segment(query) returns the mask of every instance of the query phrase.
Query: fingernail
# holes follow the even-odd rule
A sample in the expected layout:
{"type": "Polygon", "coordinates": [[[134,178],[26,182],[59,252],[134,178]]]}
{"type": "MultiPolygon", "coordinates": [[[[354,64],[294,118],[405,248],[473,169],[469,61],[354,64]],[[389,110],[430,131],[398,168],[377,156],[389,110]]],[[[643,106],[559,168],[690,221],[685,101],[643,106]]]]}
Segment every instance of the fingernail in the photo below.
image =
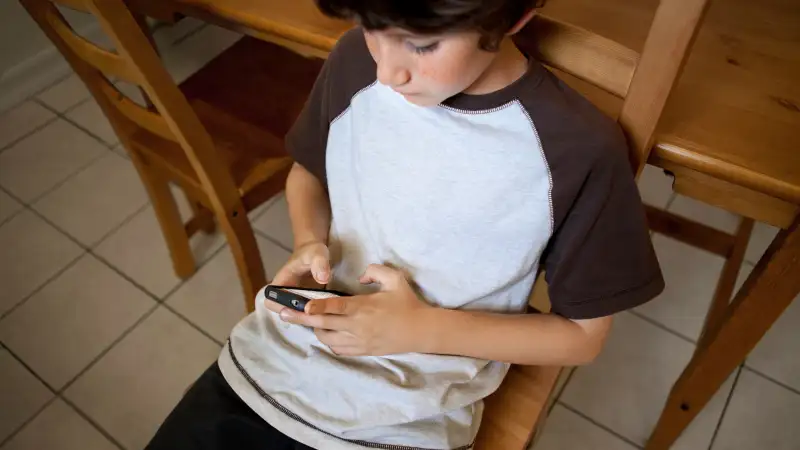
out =
{"type": "Polygon", "coordinates": [[[288,321],[292,318],[292,314],[290,310],[287,308],[282,309],[279,314],[283,321],[288,321]]]}

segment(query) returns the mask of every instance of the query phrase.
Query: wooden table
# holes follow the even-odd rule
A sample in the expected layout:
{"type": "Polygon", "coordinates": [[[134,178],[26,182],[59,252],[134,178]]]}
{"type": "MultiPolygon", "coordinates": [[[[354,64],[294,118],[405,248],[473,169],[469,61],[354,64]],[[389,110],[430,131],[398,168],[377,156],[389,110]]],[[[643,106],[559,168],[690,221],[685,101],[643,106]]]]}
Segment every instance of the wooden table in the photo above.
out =
{"type": "MultiPolygon", "coordinates": [[[[800,47],[800,4],[793,0],[714,0],[684,72],[669,101],[661,121],[649,162],[676,173],[675,190],[693,197],[783,229],[772,244],[717,325],[708,330],[689,365],[675,385],[660,420],[648,444],[648,449],[667,449],[800,292],[800,231],[798,227],[800,200],[800,47]]],[[[323,57],[350,24],[321,16],[311,1],[222,0],[134,0],[145,13],[150,3],[162,10],[167,3],[178,12],[323,57]]],[[[658,0],[549,0],[545,13],[604,35],[640,51],[658,0]]],[[[613,110],[614,103],[599,93],[589,93],[613,110]]]]}

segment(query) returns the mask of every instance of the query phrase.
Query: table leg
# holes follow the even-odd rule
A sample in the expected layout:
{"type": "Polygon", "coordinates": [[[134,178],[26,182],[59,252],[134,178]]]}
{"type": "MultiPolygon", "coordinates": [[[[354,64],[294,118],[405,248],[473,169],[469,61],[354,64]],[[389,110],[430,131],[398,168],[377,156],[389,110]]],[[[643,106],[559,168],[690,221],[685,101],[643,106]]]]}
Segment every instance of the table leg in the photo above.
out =
{"type": "Polygon", "coordinates": [[[780,232],[763,256],[728,308],[723,318],[706,331],[706,337],[695,353],[689,364],[673,387],[661,416],[646,446],[646,450],[665,450],[669,448],[707,403],[735,368],[740,364],[772,325],[800,292],[800,216],[789,228],[780,232]]]}

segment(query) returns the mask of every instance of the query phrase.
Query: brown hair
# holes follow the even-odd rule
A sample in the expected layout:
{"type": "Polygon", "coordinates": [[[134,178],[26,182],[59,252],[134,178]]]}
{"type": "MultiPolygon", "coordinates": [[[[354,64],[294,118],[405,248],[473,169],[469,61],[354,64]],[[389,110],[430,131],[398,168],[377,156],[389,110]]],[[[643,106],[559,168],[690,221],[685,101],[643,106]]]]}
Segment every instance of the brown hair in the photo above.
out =
{"type": "Polygon", "coordinates": [[[482,34],[479,43],[481,49],[495,52],[504,35],[529,11],[543,6],[546,0],[316,0],[319,8],[326,15],[337,18],[358,21],[366,30],[381,30],[391,27],[396,27],[420,34],[439,34],[447,32],[473,30],[482,34]]]}

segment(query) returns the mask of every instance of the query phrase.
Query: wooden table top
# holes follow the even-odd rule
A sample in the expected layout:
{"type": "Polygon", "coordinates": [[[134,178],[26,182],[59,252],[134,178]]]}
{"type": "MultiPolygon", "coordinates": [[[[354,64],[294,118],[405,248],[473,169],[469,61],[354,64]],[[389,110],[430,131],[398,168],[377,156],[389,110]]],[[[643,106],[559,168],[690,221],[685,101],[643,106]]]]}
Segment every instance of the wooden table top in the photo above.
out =
{"type": "MultiPolygon", "coordinates": [[[[800,205],[800,3],[795,0],[713,0],[683,74],[669,101],[658,129],[656,151],[669,149],[685,155],[690,164],[719,171],[732,181],[800,205]]],[[[327,51],[351,24],[323,17],[311,0],[283,1],[247,0],[172,0],[181,12],[206,18],[217,17],[243,28],[248,28],[327,51]]],[[[588,29],[615,40],[637,51],[641,49],[659,0],[549,0],[544,12],[551,16],[588,29]]]]}

